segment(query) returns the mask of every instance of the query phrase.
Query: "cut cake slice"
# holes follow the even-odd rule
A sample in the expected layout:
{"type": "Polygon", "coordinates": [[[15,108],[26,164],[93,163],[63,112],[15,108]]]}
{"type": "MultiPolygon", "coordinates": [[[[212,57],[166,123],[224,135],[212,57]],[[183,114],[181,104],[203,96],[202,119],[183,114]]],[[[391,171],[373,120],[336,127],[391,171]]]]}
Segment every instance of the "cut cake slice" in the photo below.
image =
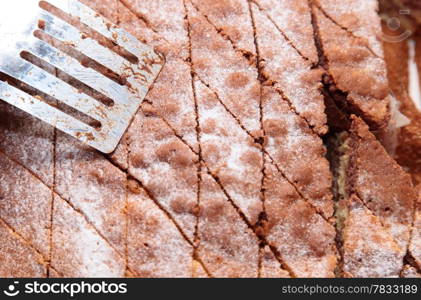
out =
{"type": "MultiPolygon", "coordinates": [[[[312,7],[313,18],[315,27],[315,36],[319,45],[320,65],[328,72],[324,75],[323,82],[326,90],[333,98],[337,107],[348,115],[355,114],[363,118],[372,130],[381,130],[388,125],[390,118],[390,102],[386,68],[382,53],[377,53],[372,49],[369,41],[359,36],[361,32],[354,34],[336,22],[327,13],[335,14],[339,16],[344,14],[343,8],[347,6],[342,2],[330,0],[326,1],[319,1],[325,6],[330,3],[328,12],[324,10],[315,3],[312,7]]],[[[367,11],[361,16],[355,12],[350,11],[345,21],[353,20],[362,24],[362,32],[371,32],[368,36],[372,36],[375,32],[379,32],[377,25],[372,28],[366,28],[366,22],[380,23],[380,19],[373,11],[376,7],[371,0],[346,1],[352,3],[352,7],[356,8],[368,5],[367,11]],[[363,18],[369,19],[363,22],[363,18]]],[[[375,48],[381,48],[378,41],[375,48]]]]}
{"type": "Polygon", "coordinates": [[[336,210],[337,224],[342,244],[341,251],[343,259],[341,269],[344,276],[361,277],[366,277],[398,276],[403,266],[403,259],[408,250],[413,221],[414,207],[416,195],[410,176],[391,158],[369,130],[367,125],[358,117],[351,116],[352,124],[349,132],[341,133],[333,149],[333,162],[332,166],[335,171],[335,185],[336,197],[338,201],[336,210]],[[362,218],[367,222],[358,222],[362,218]]]}

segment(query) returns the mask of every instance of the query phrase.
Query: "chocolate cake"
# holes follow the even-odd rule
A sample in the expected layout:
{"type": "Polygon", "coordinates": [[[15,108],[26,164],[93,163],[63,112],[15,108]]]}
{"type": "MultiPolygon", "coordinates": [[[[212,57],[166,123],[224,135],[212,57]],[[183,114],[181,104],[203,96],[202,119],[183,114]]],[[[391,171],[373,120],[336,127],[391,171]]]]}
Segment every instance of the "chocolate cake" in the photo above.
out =
{"type": "MultiPolygon", "coordinates": [[[[390,87],[399,104],[401,112],[408,118],[409,122],[402,127],[398,135],[398,146],[394,156],[399,164],[411,175],[413,183],[418,185],[417,190],[420,191],[421,175],[421,142],[419,133],[421,129],[421,113],[418,104],[417,94],[411,91],[418,83],[418,75],[421,69],[421,63],[420,59],[421,55],[420,40],[419,36],[415,35],[411,39],[407,39],[399,41],[384,40],[385,58],[387,65],[388,75],[390,87]],[[402,64],[402,61],[407,61],[407,64],[402,64]]],[[[417,277],[421,276],[419,269],[420,261],[420,235],[421,229],[419,223],[420,215],[419,196],[415,211],[412,239],[407,257],[411,264],[416,266],[407,265],[400,275],[405,277],[417,277]]],[[[401,31],[392,30],[385,20],[383,24],[383,30],[386,35],[394,38],[401,35],[401,31]]]]}
{"type": "Polygon", "coordinates": [[[381,34],[381,27],[379,22],[372,22],[377,19],[378,4],[376,0],[361,1],[345,0],[327,0],[319,1],[315,0],[312,6],[313,17],[318,40],[321,59],[320,63],[326,70],[324,77],[324,82],[329,92],[333,94],[333,99],[344,113],[350,114],[355,113],[362,117],[370,126],[374,130],[385,127],[390,118],[389,103],[390,103],[386,69],[383,57],[383,52],[380,38],[381,34]]]}
{"type": "Polygon", "coordinates": [[[369,132],[368,127],[360,118],[352,116],[352,124],[349,132],[342,133],[336,141],[333,157],[335,172],[335,187],[337,203],[337,228],[340,233],[342,260],[342,271],[344,276],[357,277],[398,277],[401,271],[403,258],[408,252],[412,233],[417,232],[417,228],[412,228],[417,196],[413,187],[410,176],[390,157],[372,133],[369,132]],[[387,264],[381,264],[380,261],[387,261],[387,264]]]}
{"type": "MultiPolygon", "coordinates": [[[[349,277],[414,276],[420,272],[419,218],[414,201],[416,194],[410,178],[385,150],[375,135],[389,126],[391,100],[380,31],[377,1],[292,0],[288,1],[260,0],[82,0],[88,5],[165,56],[165,65],[115,152],[110,155],[103,155],[60,132],[0,101],[0,236],[4,242],[0,244],[0,277],[269,277],[349,277]]],[[[64,80],[72,79],[56,68],[54,73],[64,80]]]]}
{"type": "MultiPolygon", "coordinates": [[[[415,99],[418,97],[417,93],[411,93],[410,88],[417,87],[421,68],[421,40],[418,36],[414,36],[411,40],[407,39],[399,42],[384,41],[385,59],[387,63],[388,75],[391,90],[399,105],[400,111],[408,118],[408,122],[403,126],[397,136],[398,142],[398,146],[396,149],[395,158],[411,175],[415,184],[421,183],[421,137],[419,133],[421,129],[421,113],[419,109],[420,99],[415,99]],[[407,63],[402,64],[402,61],[407,63]]],[[[384,23],[384,31],[388,36],[395,37],[400,35],[400,33],[392,30],[384,23]]]]}

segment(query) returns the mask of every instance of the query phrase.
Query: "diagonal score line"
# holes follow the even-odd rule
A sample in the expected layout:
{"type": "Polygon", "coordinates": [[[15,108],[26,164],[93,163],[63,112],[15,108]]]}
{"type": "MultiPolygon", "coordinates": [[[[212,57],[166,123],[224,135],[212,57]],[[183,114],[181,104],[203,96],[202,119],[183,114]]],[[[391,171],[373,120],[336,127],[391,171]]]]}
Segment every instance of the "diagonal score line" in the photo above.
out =
{"type": "MultiPolygon", "coordinates": [[[[195,119],[196,125],[195,129],[199,153],[198,151],[199,162],[197,168],[197,176],[198,180],[197,193],[197,200],[196,205],[200,210],[200,199],[202,179],[202,166],[201,161],[203,160],[202,155],[202,148],[200,136],[200,131],[201,133],[199,118],[198,107],[197,94],[195,86],[193,80],[192,55],[192,45],[191,34],[190,21],[188,15],[188,10],[186,4],[186,0],[183,0],[185,19],[187,23],[188,39],[189,47],[189,57],[190,77],[190,81],[193,94],[195,110],[195,119]]],[[[195,227],[192,258],[197,260],[202,266],[205,271],[209,277],[213,277],[211,273],[206,266],[202,260],[200,259],[198,250],[200,243],[199,231],[200,229],[199,224],[199,220],[200,216],[197,213],[195,227]]]]}
{"type": "MultiPolygon", "coordinates": [[[[295,185],[293,181],[290,180],[282,169],[274,160],[270,153],[265,149],[262,150],[267,154],[270,159],[272,164],[276,167],[278,171],[288,183],[292,185],[299,195],[327,222],[329,223],[328,219],[324,216],[322,212],[313,205],[302,193],[299,188],[295,185]]],[[[199,75],[196,74],[199,80],[205,85],[212,91],[220,103],[225,109],[234,119],[238,124],[251,138],[255,139],[255,136],[242,125],[241,121],[237,119],[233,113],[225,105],[220,98],[216,91],[215,91],[201,79],[199,75]]]]}
{"type": "MultiPolygon", "coordinates": [[[[215,181],[218,184],[230,203],[248,227],[255,233],[257,238],[259,238],[255,231],[253,227],[239,207],[235,203],[222,184],[217,176],[211,172],[208,166],[206,161],[202,158],[202,162],[207,169],[209,174],[215,181]]],[[[309,201],[306,197],[304,197],[297,187],[288,179],[279,167],[274,161],[271,155],[267,151],[263,150],[270,160],[270,163],[275,167],[277,171],[295,190],[300,196],[314,212],[320,216],[329,226],[332,226],[328,219],[315,207],[309,201]]],[[[192,152],[197,153],[191,145],[180,136],[177,134],[175,129],[166,121],[164,117],[159,116],[173,132],[176,137],[188,147],[190,148],[192,152]]],[[[290,269],[287,264],[283,261],[279,259],[279,254],[275,253],[274,250],[275,246],[270,245],[266,240],[265,242],[266,244],[271,246],[271,250],[274,254],[278,261],[283,265],[287,267],[287,271],[289,272],[292,277],[295,277],[294,273],[288,269],[290,269]]],[[[251,137],[254,138],[253,135],[243,128],[246,133],[251,137]]],[[[233,116],[234,120],[236,118],[233,116]]]]}
{"type": "MultiPolygon", "coordinates": [[[[262,131],[264,136],[267,136],[263,125],[263,100],[262,96],[263,88],[261,80],[261,69],[259,63],[261,59],[260,50],[258,46],[257,41],[256,27],[254,17],[252,11],[251,4],[249,1],[247,2],[249,15],[253,34],[253,42],[256,50],[257,70],[258,71],[259,87],[260,87],[259,96],[260,130],[262,131]]],[[[261,168],[262,177],[260,185],[260,195],[262,203],[262,211],[265,217],[267,216],[266,205],[266,194],[264,191],[265,181],[267,177],[265,170],[266,159],[265,156],[265,146],[262,142],[261,154],[262,160],[262,170],[261,168]]],[[[258,276],[260,279],[261,275],[263,266],[262,264],[263,246],[259,246],[258,269],[258,276]]],[[[285,270],[282,264],[280,264],[281,270],[287,271],[292,276],[290,270],[285,270]]],[[[266,238],[266,230],[262,230],[263,233],[266,238]]]]}
{"type": "Polygon", "coordinates": [[[249,221],[244,213],[231,197],[225,188],[216,174],[215,174],[206,166],[208,174],[213,178],[224,194],[228,201],[242,220],[255,236],[258,241],[262,241],[265,245],[269,245],[271,250],[275,257],[281,265],[286,267],[286,271],[290,274],[291,277],[296,277],[292,270],[289,266],[274,249],[275,247],[270,244],[266,239],[267,238],[260,236],[256,231],[256,229],[249,221]]]}
{"type": "MultiPolygon", "coordinates": [[[[205,19],[224,40],[228,40],[231,44],[232,49],[237,53],[241,55],[242,58],[252,63],[257,70],[260,75],[259,70],[258,63],[259,65],[259,60],[253,61],[252,58],[246,58],[241,50],[235,47],[235,44],[223,33],[221,28],[219,28],[207,18],[207,16],[203,14],[200,10],[196,9],[198,13],[202,15],[205,19]]],[[[307,118],[300,114],[295,107],[292,102],[282,89],[278,88],[274,88],[282,97],[287,103],[291,111],[304,121],[313,134],[317,136],[321,136],[314,130],[314,126],[310,125],[310,123],[307,118]]],[[[295,49],[294,45],[289,41],[287,37],[285,37],[282,31],[278,27],[278,30],[290,46],[295,49]]],[[[271,77],[267,77],[274,83],[271,85],[279,84],[279,82],[271,77]]],[[[202,83],[204,83],[210,89],[210,85],[205,82],[207,81],[201,78],[202,83]]],[[[303,60],[308,61],[309,59],[298,53],[303,60]]],[[[257,39],[255,40],[256,52],[258,46],[257,39]]],[[[254,39],[256,37],[254,31],[254,39]]],[[[278,25],[274,24],[275,28],[278,25]]],[[[220,97],[220,101],[223,102],[221,98],[220,97]]],[[[194,8],[196,6],[192,5],[194,8]]],[[[217,92],[211,90],[215,93],[217,92]]]]}
{"type": "MultiPolygon", "coordinates": [[[[124,257],[111,243],[98,229],[90,220],[81,209],[78,208],[73,205],[70,200],[65,199],[55,188],[50,186],[46,183],[36,174],[34,172],[18,161],[11,157],[0,149],[0,154],[1,154],[13,162],[21,167],[40,183],[49,189],[51,189],[54,191],[54,195],[58,197],[63,201],[67,203],[72,209],[84,218],[84,219],[87,223],[104,241],[120,258],[124,259],[124,257]]],[[[137,272],[132,272],[135,273],[137,272]]]]}
{"type": "MultiPolygon", "coordinates": [[[[249,135],[254,139],[253,135],[245,129],[243,125],[238,120],[234,114],[233,115],[231,111],[229,111],[225,105],[221,100],[219,96],[214,90],[209,87],[209,85],[196,74],[194,75],[197,75],[200,81],[206,86],[214,93],[215,93],[219,101],[230,114],[239,124],[242,129],[249,135]]],[[[174,129],[170,124],[164,117],[160,116],[165,122],[174,132],[177,137],[193,151],[193,152],[197,154],[197,152],[184,139],[178,135],[174,129]]],[[[306,198],[302,196],[302,194],[298,191],[297,191],[308,204],[320,215],[326,220],[322,214],[315,209],[313,205],[310,204],[306,198]]],[[[280,166],[275,165],[277,169],[285,179],[296,189],[297,189],[297,187],[289,181],[281,171],[279,167],[280,166]]],[[[217,181],[217,180],[213,174],[211,174],[213,178],[217,181]]],[[[202,158],[202,162],[206,165],[206,163],[202,158]]],[[[294,111],[301,119],[302,117],[299,115],[294,111]]],[[[273,159],[271,159],[271,163],[273,163],[273,159]]],[[[267,153],[270,158],[270,156],[267,152],[266,155],[267,153]]]]}
{"type": "Polygon", "coordinates": [[[145,26],[146,26],[156,34],[159,35],[165,42],[169,43],[169,41],[165,38],[160,35],[159,32],[152,24],[146,16],[138,11],[126,0],[118,0],[116,1],[120,3],[125,7],[135,16],[145,24],[145,26]]]}
{"type": "MultiPolygon", "coordinates": [[[[125,238],[124,252],[125,256],[126,272],[129,271],[129,218],[128,209],[129,199],[128,188],[127,188],[129,180],[129,179],[126,173],[125,180],[126,187],[125,190],[125,206],[124,210],[125,214],[125,238]]],[[[130,153],[131,152],[127,151],[126,160],[127,164],[128,164],[130,153]]],[[[127,140],[125,141],[127,146],[129,148],[129,144],[127,140]]]]}
{"type": "MultiPolygon", "coordinates": [[[[208,83],[201,78],[196,72],[195,74],[203,84],[209,88],[217,97],[218,101],[222,104],[227,111],[238,123],[243,130],[254,139],[255,137],[246,129],[235,115],[225,105],[216,91],[213,90],[208,83]]],[[[291,105],[291,100],[287,99],[284,93],[278,89],[276,90],[287,103],[290,108],[292,112],[305,121],[308,127],[312,132],[315,136],[319,136],[309,124],[308,121],[299,114],[297,112],[291,105]]],[[[291,184],[292,184],[297,191],[303,199],[313,207],[316,211],[319,214],[327,221],[326,217],[324,217],[322,213],[312,205],[306,197],[304,197],[298,187],[291,181],[287,178],[283,172],[281,172],[282,176],[291,184]]],[[[133,13],[136,17],[136,13],[132,11],[134,10],[128,5],[124,5],[133,13]]],[[[181,138],[181,140],[193,150],[193,152],[197,154],[197,151],[194,151],[192,147],[181,138]]],[[[271,159],[272,163],[274,162],[270,154],[266,152],[271,159]]],[[[214,27],[217,32],[219,32],[212,23],[208,23],[214,27]]],[[[276,164],[278,171],[281,171],[279,166],[276,164]]],[[[166,124],[169,125],[170,123],[166,120],[166,124]]],[[[124,0],[120,0],[120,2],[127,2],[124,0]]],[[[179,134],[175,136],[180,137],[179,134]]],[[[155,86],[152,85],[151,89],[155,86]]],[[[169,127],[173,129],[172,126],[169,127]]],[[[166,118],[160,117],[164,119],[166,118]]],[[[178,58],[182,59],[181,57],[178,58]]],[[[190,33],[190,28],[189,31],[190,33]]]]}
{"type": "MultiPolygon", "coordinates": [[[[170,44],[170,41],[169,41],[159,33],[159,31],[155,28],[154,27],[146,16],[138,12],[131,4],[126,1],[128,0],[116,0],[120,3],[133,15],[155,34],[163,41],[168,45],[170,44]]],[[[181,59],[180,52],[182,52],[181,48],[176,51],[174,51],[175,56],[181,59]]]]}
{"type": "MultiPolygon", "coordinates": [[[[358,191],[354,189],[353,191],[358,198],[367,210],[369,210],[369,212],[378,218],[378,220],[382,227],[383,228],[387,230],[388,226],[385,224],[384,223],[381,216],[374,212],[372,208],[369,207],[369,203],[366,202],[362,196],[358,191]]],[[[409,249],[411,239],[413,223],[414,221],[414,212],[411,226],[409,239],[407,243],[406,244],[406,249],[402,249],[407,253],[409,249]]],[[[398,242],[392,234],[391,236],[397,245],[398,243],[398,242]]],[[[362,143],[362,139],[360,136],[359,139],[362,143]]],[[[415,204],[416,206],[416,202],[415,200],[415,204]]]]}
{"type": "MultiPolygon", "coordinates": [[[[405,257],[410,257],[414,258],[412,254],[411,247],[414,240],[414,237],[416,233],[416,229],[415,224],[417,221],[418,205],[419,205],[418,201],[420,200],[416,199],[414,202],[413,207],[412,219],[410,231],[410,236],[408,245],[405,257]]],[[[421,265],[417,264],[414,260],[412,262],[410,259],[409,263],[421,274],[421,265]]],[[[404,267],[403,265],[401,273],[404,267]]],[[[420,209],[421,211],[421,207],[420,205],[420,209]]]]}
{"type": "MultiPolygon", "coordinates": [[[[298,112],[295,106],[291,100],[281,88],[275,86],[276,84],[280,85],[279,81],[273,78],[267,74],[267,79],[272,80],[272,85],[274,89],[287,103],[291,111],[295,114],[300,118],[304,120],[308,127],[315,136],[321,136],[314,130],[314,126],[311,125],[309,120],[304,116],[298,112]]],[[[251,3],[255,4],[256,6],[274,26],[281,35],[287,42],[297,53],[304,61],[311,62],[309,58],[308,58],[302,54],[288,37],[273,20],[267,13],[266,11],[261,8],[259,4],[254,1],[256,0],[247,0],[249,5],[250,13],[252,16],[251,3]]],[[[253,23],[253,30],[256,48],[258,53],[259,43],[257,39],[256,28],[255,24],[256,24],[254,17],[252,17],[253,23]]],[[[257,67],[259,74],[262,74],[259,65],[260,60],[257,60],[258,65],[257,67]]],[[[316,62],[312,62],[312,67],[315,67],[316,62]]]]}
{"type": "MultiPolygon", "coordinates": [[[[53,145],[53,178],[52,187],[50,188],[51,194],[51,204],[50,219],[50,223],[49,244],[49,263],[48,268],[52,267],[51,266],[51,264],[53,249],[53,234],[54,214],[54,210],[55,200],[53,187],[56,185],[56,154],[57,146],[56,148],[57,138],[57,130],[58,129],[54,128],[53,145]]],[[[50,274],[48,270],[48,277],[50,277],[50,274]]]]}
{"type": "MultiPolygon", "coordinates": [[[[209,175],[213,178],[220,188],[224,194],[228,201],[245,224],[249,229],[253,232],[257,239],[260,239],[259,235],[256,232],[253,226],[245,216],[245,215],[241,210],[235,203],[235,202],[228,193],[223,185],[220,181],[217,175],[213,174],[207,164],[203,157],[200,162],[205,166],[209,175]]],[[[165,123],[173,132],[176,137],[184,144],[191,149],[192,152],[197,154],[197,152],[193,149],[191,145],[184,140],[181,136],[177,135],[175,129],[168,124],[162,116],[159,116],[165,123]]],[[[274,250],[275,246],[271,246],[271,250],[280,264],[286,266],[287,268],[286,270],[290,273],[291,277],[295,277],[294,272],[287,270],[291,268],[284,262],[274,250]]],[[[264,241],[265,244],[270,245],[268,241],[264,241]]],[[[279,169],[277,168],[277,169],[279,173],[279,169]]]]}
{"type": "Polygon", "coordinates": [[[303,60],[311,62],[311,60],[303,54],[287,35],[273,19],[267,12],[266,10],[261,7],[259,3],[254,0],[246,0],[244,1],[248,1],[250,7],[251,2],[255,4],[260,11],[264,13],[265,17],[272,23],[277,30],[284,38],[288,43],[297,53],[303,60]]]}
{"type": "MultiPolygon", "coordinates": [[[[319,214],[326,222],[330,224],[329,220],[303,195],[299,189],[284,173],[281,169],[278,164],[275,163],[271,155],[263,148],[264,153],[270,158],[270,162],[277,170],[284,179],[293,187],[303,200],[305,200],[317,214],[319,214]]],[[[200,77],[195,74],[200,81],[212,91],[220,103],[231,116],[236,120],[239,125],[251,138],[255,138],[241,123],[220,100],[218,95],[204,82],[202,81],[200,77]]],[[[166,119],[165,117],[159,116],[164,122],[173,132],[174,135],[182,142],[194,153],[197,155],[198,153],[184,138],[177,133],[177,132],[166,119]]],[[[209,169],[206,161],[202,158],[203,164],[209,169]]],[[[122,167],[117,166],[120,168],[122,167]]]]}
{"type": "MultiPolygon", "coordinates": [[[[220,27],[218,27],[215,23],[210,20],[209,16],[202,11],[192,0],[187,0],[197,12],[204,17],[209,24],[216,30],[217,34],[221,36],[222,38],[230,43],[232,48],[234,51],[239,53],[247,60],[253,64],[257,63],[258,61],[254,59],[253,58],[254,54],[252,53],[251,52],[252,56],[247,56],[248,51],[244,49],[244,50],[240,48],[234,40],[227,34],[226,34],[224,29],[220,27]]],[[[191,45],[191,40],[190,43],[191,45]]]]}
{"type": "MultiPolygon", "coordinates": [[[[392,239],[397,246],[399,246],[397,241],[393,235],[391,234],[389,230],[387,230],[388,228],[383,222],[383,221],[380,216],[379,216],[369,207],[367,202],[361,198],[360,194],[356,191],[354,191],[354,194],[363,205],[372,215],[376,217],[382,228],[383,229],[389,232],[390,238],[392,238],[392,239]]],[[[409,250],[409,245],[411,238],[411,236],[406,246],[406,249],[402,249],[406,253],[404,254],[408,254],[409,250]]],[[[407,255],[404,255],[403,258],[401,271],[402,271],[405,265],[405,261],[404,263],[405,257],[407,255]]],[[[342,232],[339,233],[342,235],[342,232]]]]}
{"type": "MultiPolygon", "coordinates": [[[[138,183],[139,185],[144,191],[148,197],[157,207],[168,219],[176,228],[184,240],[193,248],[195,243],[189,239],[182,228],[169,211],[166,210],[152,194],[144,185],[141,180],[136,177],[135,175],[131,174],[129,170],[124,169],[113,161],[110,157],[104,155],[104,158],[112,164],[118,169],[125,174],[131,179],[138,183]]],[[[211,273],[207,271],[208,269],[199,256],[199,255],[195,254],[192,259],[198,261],[202,266],[209,276],[212,277],[211,273]]]]}
{"type": "Polygon", "coordinates": [[[47,275],[47,268],[49,264],[48,260],[40,250],[39,250],[31,243],[26,239],[12,226],[1,217],[0,218],[0,223],[4,223],[3,224],[10,233],[17,237],[35,253],[42,260],[41,263],[45,268],[45,275],[47,275]]]}
{"type": "MultiPolygon", "coordinates": [[[[144,22],[145,16],[139,16],[139,13],[125,0],[119,0],[131,13],[144,23],[146,27],[150,29],[161,38],[169,45],[171,43],[166,39],[151,25],[149,21],[144,22]]],[[[236,52],[241,55],[242,59],[244,59],[249,62],[251,61],[245,57],[243,52],[234,46],[233,40],[227,39],[226,35],[222,34],[222,31],[214,24],[200,11],[196,9],[196,6],[192,4],[193,8],[195,8],[199,14],[203,16],[208,23],[210,25],[216,30],[217,34],[221,36],[224,40],[228,40],[230,42],[232,49],[236,52]]],[[[314,128],[309,124],[308,120],[296,111],[295,107],[292,106],[292,102],[288,98],[288,105],[292,111],[306,123],[309,128],[315,135],[319,136],[314,130],[314,128]]],[[[176,57],[185,61],[187,60],[183,58],[178,54],[182,51],[180,50],[176,52],[176,57]]],[[[287,40],[287,42],[295,49],[294,45],[287,40]]],[[[299,55],[305,60],[306,60],[305,56],[299,55]]],[[[282,92],[284,98],[287,96],[282,92]]],[[[154,84],[149,88],[152,89],[154,84]]],[[[277,82],[275,79],[273,82],[277,82]]],[[[210,86],[207,83],[206,86],[210,86]]],[[[282,35],[282,30],[281,33],[282,35]]]]}
{"type": "MultiPolygon", "coordinates": [[[[51,266],[52,257],[53,249],[53,234],[54,214],[54,210],[55,200],[54,191],[51,187],[51,202],[50,223],[49,250],[49,263],[47,271],[47,277],[50,277],[50,273],[49,269],[51,266]]],[[[55,187],[56,185],[56,180],[57,176],[56,172],[57,160],[57,130],[55,127],[53,130],[52,151],[53,149],[53,178],[52,187],[55,187]]],[[[54,74],[57,78],[58,73],[58,69],[54,68],[54,74]]],[[[56,104],[58,104],[57,101],[56,104]]]]}
{"type": "MultiPolygon", "coordinates": [[[[314,5],[322,14],[334,24],[351,36],[356,39],[361,40],[366,42],[368,41],[366,38],[356,35],[353,31],[339,23],[331,16],[327,13],[325,9],[322,7],[316,2],[314,5]]],[[[377,58],[383,59],[384,58],[375,53],[375,51],[369,45],[364,43],[363,46],[373,55],[377,58]]]]}
{"type": "Polygon", "coordinates": [[[51,264],[51,259],[47,257],[30,242],[11,225],[7,222],[1,217],[0,216],[0,221],[10,232],[16,236],[26,245],[43,260],[42,261],[41,263],[45,266],[46,270],[46,278],[48,274],[48,268],[51,268],[61,276],[63,276],[63,274],[54,267],[51,264]]]}

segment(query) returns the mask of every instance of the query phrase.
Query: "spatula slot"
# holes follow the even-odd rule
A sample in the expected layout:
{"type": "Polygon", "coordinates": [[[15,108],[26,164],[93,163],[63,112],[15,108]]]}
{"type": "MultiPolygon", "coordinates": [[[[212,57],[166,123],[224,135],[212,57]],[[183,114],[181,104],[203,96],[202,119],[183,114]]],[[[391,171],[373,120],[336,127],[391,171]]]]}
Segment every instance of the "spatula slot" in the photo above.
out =
{"type": "MultiPolygon", "coordinates": [[[[64,21],[80,30],[84,36],[83,38],[89,37],[95,40],[100,44],[105,47],[111,50],[128,61],[133,64],[138,64],[139,60],[137,56],[131,53],[122,47],[85,24],[81,22],[79,18],[74,17],[51,4],[45,1],[40,1],[40,7],[45,10],[64,21]]],[[[115,25],[110,23],[107,26],[111,27],[115,25]]]]}
{"type": "Polygon", "coordinates": [[[102,123],[78,111],[55,98],[23,82],[0,71],[0,81],[4,82],[39,100],[67,114],[89,126],[98,130],[102,127],[102,123]]]}
{"type": "Polygon", "coordinates": [[[165,57],[132,35],[112,24],[94,10],[76,0],[25,0],[25,17],[18,20],[13,16],[21,16],[21,9],[15,0],[2,0],[2,11],[10,14],[3,13],[2,26],[0,26],[0,36],[4,38],[1,47],[2,55],[0,61],[0,99],[26,112],[104,153],[111,153],[117,146],[165,63],[165,57]]]}
{"type": "Polygon", "coordinates": [[[33,64],[62,80],[77,89],[81,93],[83,93],[93,98],[107,106],[111,108],[114,104],[114,101],[108,97],[101,93],[93,89],[72,76],[61,70],[53,66],[47,62],[37,57],[31,53],[23,50],[20,54],[21,57],[27,61],[33,64]]]}
{"type": "Polygon", "coordinates": [[[117,83],[121,85],[125,85],[127,83],[125,78],[89,57],[85,55],[70,45],[62,42],[41,30],[34,31],[34,36],[41,40],[42,40],[79,61],[81,65],[87,68],[90,68],[102,74],[117,83]]]}
{"type": "Polygon", "coordinates": [[[57,104],[57,100],[49,95],[38,90],[7,74],[0,71],[0,81],[6,82],[10,85],[15,87],[32,96],[52,106],[56,106],[57,104]]]}

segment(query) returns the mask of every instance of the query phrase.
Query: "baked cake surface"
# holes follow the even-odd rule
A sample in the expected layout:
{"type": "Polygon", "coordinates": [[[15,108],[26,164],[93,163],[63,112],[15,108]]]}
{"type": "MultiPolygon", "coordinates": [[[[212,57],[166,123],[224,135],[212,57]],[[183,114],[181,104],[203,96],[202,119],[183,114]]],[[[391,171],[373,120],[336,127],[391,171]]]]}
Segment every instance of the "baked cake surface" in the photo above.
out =
{"type": "Polygon", "coordinates": [[[372,129],[382,128],[386,126],[390,118],[389,106],[390,102],[386,68],[383,56],[381,40],[381,28],[377,17],[378,4],[376,0],[362,1],[349,0],[345,1],[329,0],[322,1],[314,1],[313,14],[317,28],[316,32],[322,49],[322,65],[327,71],[324,81],[329,88],[331,93],[338,93],[342,95],[337,101],[339,107],[348,114],[354,113],[360,116],[369,124],[372,129]]]}
{"type": "Polygon", "coordinates": [[[409,179],[388,155],[361,119],[353,118],[349,136],[355,146],[352,155],[352,196],[336,204],[332,192],[333,179],[323,140],[329,129],[325,103],[326,89],[334,96],[346,93],[346,98],[335,97],[336,104],[346,117],[355,112],[374,129],[386,127],[389,117],[389,100],[383,49],[377,37],[380,24],[375,1],[240,0],[114,0],[82,1],[166,56],[166,63],[114,154],[103,155],[0,101],[0,234],[5,242],[0,245],[1,276],[64,277],[321,277],[348,276],[411,276],[414,265],[403,266],[403,258],[409,251],[419,265],[418,236],[412,226],[414,193],[409,179]],[[338,218],[336,205],[348,211],[341,230],[343,245],[338,244],[338,218]],[[388,177],[382,177],[385,170],[392,171],[388,177]],[[400,183],[401,191],[390,185],[400,183]]]}
{"type": "MultiPolygon", "coordinates": [[[[410,173],[415,184],[421,183],[421,137],[420,133],[421,127],[421,113],[416,104],[417,99],[413,99],[410,90],[410,81],[417,83],[417,74],[420,74],[421,68],[421,37],[415,36],[410,40],[407,39],[397,42],[384,41],[385,59],[387,63],[388,75],[391,90],[398,101],[400,111],[408,118],[409,122],[402,127],[398,135],[398,145],[395,155],[396,160],[410,173]],[[410,56],[410,47],[415,55],[412,59],[410,56]],[[414,69],[410,72],[410,63],[414,69]]],[[[384,23],[384,31],[387,35],[395,38],[400,36],[401,32],[392,30],[384,23]]]]}
{"type": "MultiPolygon", "coordinates": [[[[421,71],[421,62],[419,58],[421,53],[420,38],[418,35],[414,35],[410,40],[393,41],[384,41],[385,58],[387,65],[390,86],[393,93],[399,103],[401,112],[408,118],[409,123],[400,129],[398,136],[398,146],[395,153],[396,161],[411,175],[413,183],[418,185],[417,189],[419,193],[421,178],[421,141],[420,137],[421,123],[421,113],[417,107],[416,103],[417,99],[411,99],[416,95],[411,95],[410,86],[410,81],[414,82],[414,77],[421,71]],[[402,60],[408,62],[407,64],[402,64],[402,60]]],[[[412,232],[412,238],[408,258],[415,267],[408,265],[402,272],[402,276],[411,277],[415,277],[420,276],[419,268],[420,262],[420,256],[419,252],[420,246],[419,242],[420,238],[419,215],[419,198],[415,208],[414,221],[412,232]]],[[[402,30],[392,30],[385,21],[383,25],[383,30],[385,34],[394,38],[401,36],[402,30]]]]}
{"type": "Polygon", "coordinates": [[[414,210],[416,206],[417,196],[410,177],[387,153],[362,120],[353,115],[351,128],[349,133],[343,133],[339,140],[340,144],[337,148],[335,183],[338,202],[336,213],[338,220],[337,227],[340,231],[343,276],[349,277],[398,277],[401,271],[403,258],[410,252],[409,248],[412,238],[417,239],[417,230],[413,228],[414,222],[414,210]]]}

